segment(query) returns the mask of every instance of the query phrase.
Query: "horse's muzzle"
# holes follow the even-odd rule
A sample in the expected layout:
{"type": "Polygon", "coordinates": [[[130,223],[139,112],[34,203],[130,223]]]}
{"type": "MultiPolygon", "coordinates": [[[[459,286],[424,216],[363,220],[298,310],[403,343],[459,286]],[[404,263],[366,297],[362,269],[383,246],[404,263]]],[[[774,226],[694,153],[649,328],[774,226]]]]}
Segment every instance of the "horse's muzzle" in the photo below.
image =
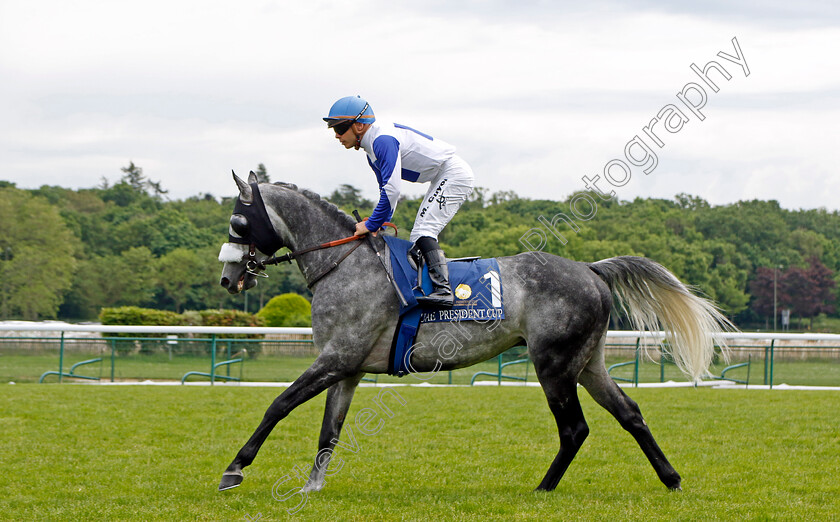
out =
{"type": "Polygon", "coordinates": [[[226,277],[222,277],[220,281],[221,286],[225,288],[228,292],[232,294],[236,294],[237,293],[237,289],[233,286],[231,285],[230,280],[226,277]]]}
{"type": "Polygon", "coordinates": [[[220,280],[220,285],[226,289],[231,294],[237,294],[256,286],[257,282],[254,276],[244,271],[239,278],[232,279],[224,274],[220,280]]]}

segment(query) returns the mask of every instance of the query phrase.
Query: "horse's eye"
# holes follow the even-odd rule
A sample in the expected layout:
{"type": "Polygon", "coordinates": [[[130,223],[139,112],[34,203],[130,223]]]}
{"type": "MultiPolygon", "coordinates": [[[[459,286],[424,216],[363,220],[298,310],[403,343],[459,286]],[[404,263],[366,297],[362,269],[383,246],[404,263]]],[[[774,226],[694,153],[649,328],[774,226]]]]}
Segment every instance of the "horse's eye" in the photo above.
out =
{"type": "Polygon", "coordinates": [[[243,238],[247,238],[250,233],[250,225],[247,219],[244,215],[238,214],[234,214],[231,216],[230,223],[231,229],[238,235],[243,238]]]}

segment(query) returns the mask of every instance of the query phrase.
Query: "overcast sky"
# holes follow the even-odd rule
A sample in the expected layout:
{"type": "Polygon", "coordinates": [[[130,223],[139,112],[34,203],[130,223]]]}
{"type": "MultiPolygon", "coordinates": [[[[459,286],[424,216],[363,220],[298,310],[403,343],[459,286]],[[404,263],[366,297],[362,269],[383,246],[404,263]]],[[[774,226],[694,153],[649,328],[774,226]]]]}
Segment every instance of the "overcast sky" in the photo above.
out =
{"type": "MultiPolygon", "coordinates": [[[[692,194],[719,205],[754,198],[778,200],[785,208],[840,208],[840,156],[837,129],[840,118],[840,9],[834,1],[706,2],[687,7],[669,2],[433,1],[407,3],[392,1],[186,1],[0,0],[0,177],[26,189],[48,184],[82,189],[117,180],[131,160],[178,199],[200,194],[235,195],[230,169],[242,174],[264,163],[272,180],[293,182],[326,195],[344,182],[359,187],[368,198],[377,198],[377,183],[361,151],[344,150],[321,121],[336,98],[358,94],[367,99],[378,117],[411,126],[455,145],[476,172],[476,184],[492,191],[511,190],[525,197],[558,200],[586,187],[581,178],[601,175],[601,189],[613,189],[621,199],[692,194]],[[635,165],[619,186],[604,184],[603,169],[614,158],[628,163],[624,147],[637,134],[656,153],[658,164],[648,175],[635,165]],[[663,145],[659,148],[643,130],[670,103],[688,117],[677,133],[653,126],[663,145]],[[703,87],[707,96],[701,120],[676,97],[691,81],[703,87]],[[720,90],[715,93],[690,68],[692,62],[702,69],[714,59],[732,78],[708,72],[720,90]],[[747,69],[717,54],[738,57],[732,40],[736,37],[747,69]]],[[[426,186],[405,183],[404,194],[421,195],[426,186]]],[[[696,91],[688,94],[689,102],[701,99],[696,91]]]]}

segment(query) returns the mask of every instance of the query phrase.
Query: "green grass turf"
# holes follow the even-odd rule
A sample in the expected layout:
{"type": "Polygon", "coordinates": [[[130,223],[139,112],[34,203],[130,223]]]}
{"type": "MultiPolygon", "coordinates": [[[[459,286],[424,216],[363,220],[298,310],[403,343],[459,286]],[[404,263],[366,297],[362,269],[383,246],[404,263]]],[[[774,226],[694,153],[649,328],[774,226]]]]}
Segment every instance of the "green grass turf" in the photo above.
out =
{"type": "MultiPolygon", "coordinates": [[[[683,492],[670,492],[662,485],[632,438],[581,390],[580,396],[592,433],[555,492],[533,492],[558,449],[558,434],[539,388],[400,388],[394,388],[406,401],[404,407],[389,399],[394,418],[383,417],[381,432],[365,436],[355,425],[355,414],[363,408],[375,408],[376,388],[360,388],[346,424],[354,429],[358,451],[336,450],[344,466],[328,478],[325,490],[311,495],[294,518],[312,520],[829,520],[840,518],[840,484],[837,480],[840,449],[840,392],[688,389],[626,389],[639,404],[658,442],[683,478],[683,492]]],[[[300,407],[276,427],[238,489],[216,492],[221,473],[255,428],[278,389],[187,387],[183,388],[0,384],[0,459],[6,471],[0,486],[0,520],[242,520],[262,514],[261,520],[291,520],[287,511],[300,497],[281,502],[272,497],[272,486],[296,467],[309,471],[314,457],[324,395],[300,407]]]]}

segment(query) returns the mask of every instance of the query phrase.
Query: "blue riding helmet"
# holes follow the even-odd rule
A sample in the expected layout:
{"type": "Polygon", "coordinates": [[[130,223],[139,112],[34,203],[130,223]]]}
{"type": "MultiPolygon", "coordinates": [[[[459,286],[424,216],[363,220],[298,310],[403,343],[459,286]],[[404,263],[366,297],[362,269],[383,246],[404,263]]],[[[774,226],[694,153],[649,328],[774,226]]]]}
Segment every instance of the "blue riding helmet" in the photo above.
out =
{"type": "Polygon", "coordinates": [[[328,129],[346,121],[357,121],[361,123],[368,124],[375,122],[375,118],[374,113],[368,102],[358,96],[347,96],[336,101],[332,106],[329,112],[329,116],[322,119],[328,124],[328,129]]]}

